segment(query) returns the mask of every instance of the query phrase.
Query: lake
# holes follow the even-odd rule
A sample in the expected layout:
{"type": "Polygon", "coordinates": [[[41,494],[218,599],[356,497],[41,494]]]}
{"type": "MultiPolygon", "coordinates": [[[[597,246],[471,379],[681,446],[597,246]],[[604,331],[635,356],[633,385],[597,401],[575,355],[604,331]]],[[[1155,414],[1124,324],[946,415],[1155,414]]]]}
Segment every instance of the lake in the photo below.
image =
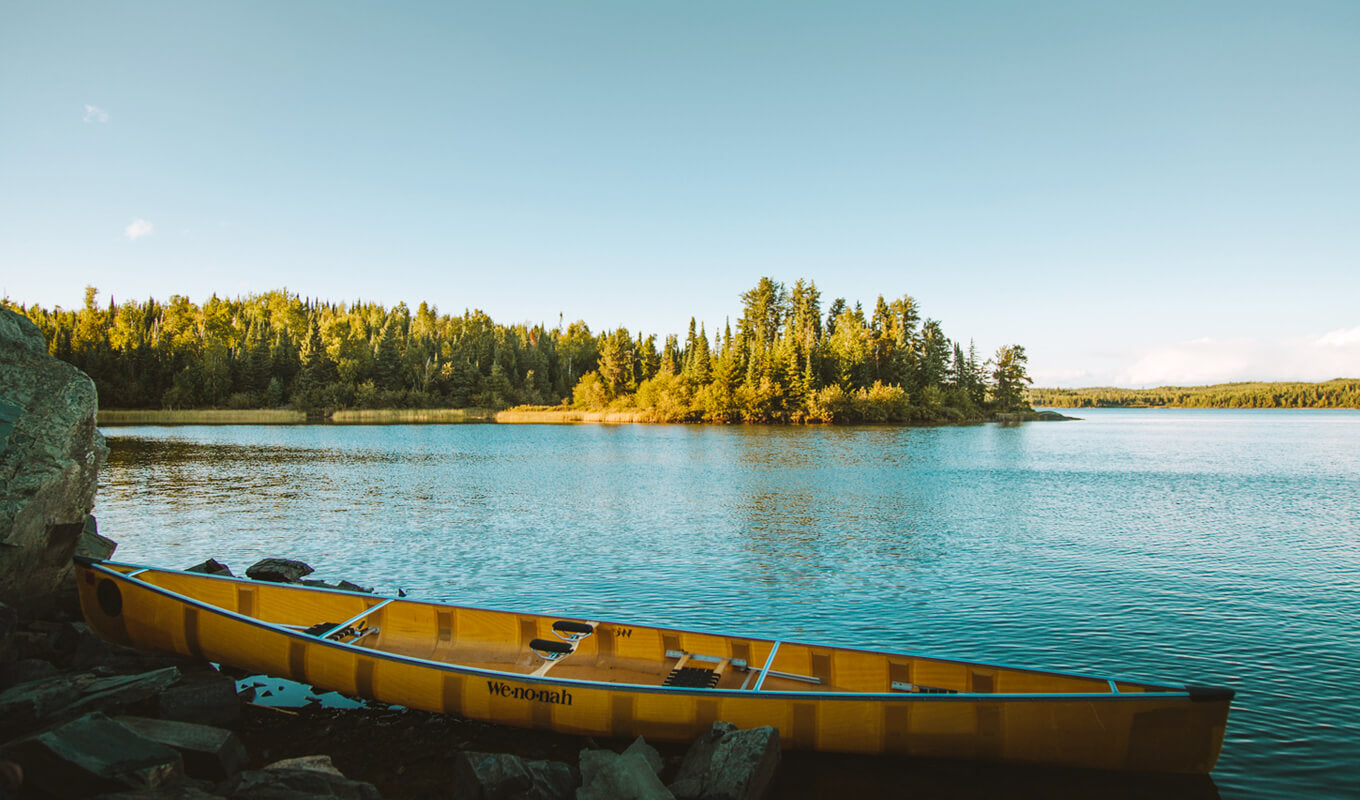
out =
{"type": "Polygon", "coordinates": [[[119,559],[182,568],[215,556],[238,571],[266,555],[299,558],[317,567],[317,577],[349,580],[426,599],[942,655],[1159,682],[1221,684],[1238,690],[1214,784],[1225,797],[1347,796],[1360,780],[1360,412],[1348,411],[1081,410],[1082,421],[957,427],[569,426],[565,425],[105,427],[111,451],[95,508],[101,532],[119,541],[119,559]]]}

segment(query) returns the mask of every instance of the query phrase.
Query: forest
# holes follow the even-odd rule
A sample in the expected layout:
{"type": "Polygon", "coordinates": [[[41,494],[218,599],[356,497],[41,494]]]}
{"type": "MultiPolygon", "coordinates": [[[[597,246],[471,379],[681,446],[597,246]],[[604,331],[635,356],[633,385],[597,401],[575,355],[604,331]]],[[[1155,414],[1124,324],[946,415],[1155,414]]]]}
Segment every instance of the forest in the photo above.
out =
{"type": "Polygon", "coordinates": [[[1005,345],[984,363],[974,347],[946,337],[938,320],[923,318],[915,298],[878,299],[871,311],[837,298],[824,310],[816,283],[800,279],[790,287],[769,277],[741,295],[741,317],[711,335],[692,319],[686,337],[635,334],[623,328],[593,333],[583,320],[550,328],[540,324],[499,324],[478,309],[447,316],[423,301],[413,313],[403,302],[391,308],[361,300],[348,304],[305,298],[283,289],[236,299],[211,298],[199,305],[184,297],[100,303],[96,287],[86,287],[84,307],[74,310],[17,305],[5,298],[0,304],[30,318],[47,338],[50,352],[92,376],[104,409],[292,408],[320,415],[337,409],[558,406],[589,410],[628,410],[654,421],[757,422],[971,421],[996,413],[1027,410],[1027,358],[1021,345],[1005,345]]]}
{"type": "Polygon", "coordinates": [[[1360,379],[1335,379],[1327,382],[1244,382],[1182,387],[1166,386],[1148,389],[1124,389],[1108,387],[1073,389],[1032,388],[1028,395],[1034,405],[1044,407],[1088,408],[1153,407],[1202,408],[1360,408],[1360,379]]]}

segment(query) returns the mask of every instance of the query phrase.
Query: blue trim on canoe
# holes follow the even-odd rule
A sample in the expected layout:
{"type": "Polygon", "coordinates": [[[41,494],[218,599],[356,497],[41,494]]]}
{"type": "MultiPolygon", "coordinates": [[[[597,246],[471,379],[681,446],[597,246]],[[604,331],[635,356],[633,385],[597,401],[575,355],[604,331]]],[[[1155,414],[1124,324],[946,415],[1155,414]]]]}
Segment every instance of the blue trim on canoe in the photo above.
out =
{"type": "MultiPolygon", "coordinates": [[[[330,588],[254,581],[235,577],[166,569],[80,557],[77,563],[204,610],[296,639],[353,653],[361,653],[378,659],[431,667],[441,671],[529,683],[599,689],[625,689],[650,693],[747,698],[871,700],[901,702],[948,702],[988,700],[1002,702],[1042,702],[1058,700],[1132,701],[1140,699],[1192,698],[1190,692],[1138,681],[1122,680],[1118,682],[1157,687],[1166,691],[1077,693],[1015,694],[969,693],[942,694],[887,692],[810,692],[760,691],[690,687],[681,688],[548,677],[480,668],[431,660],[316,638],[284,626],[250,617],[147,582],[106,566],[111,564],[140,570],[230,581],[240,585],[261,585],[306,591],[330,592],[359,597],[509,614],[527,613],[390,597],[330,588]]],[[[1093,680],[1115,680],[1106,677],[916,655],[887,651],[710,633],[625,623],[602,621],[600,623],[767,642],[848,650],[969,665],[1093,680]]],[[[1233,690],[1220,689],[1230,700],[1233,690]]],[[[1200,687],[1201,696],[1210,687],[1200,687]]],[[[529,614],[546,618],[553,615],[529,614]]]]}

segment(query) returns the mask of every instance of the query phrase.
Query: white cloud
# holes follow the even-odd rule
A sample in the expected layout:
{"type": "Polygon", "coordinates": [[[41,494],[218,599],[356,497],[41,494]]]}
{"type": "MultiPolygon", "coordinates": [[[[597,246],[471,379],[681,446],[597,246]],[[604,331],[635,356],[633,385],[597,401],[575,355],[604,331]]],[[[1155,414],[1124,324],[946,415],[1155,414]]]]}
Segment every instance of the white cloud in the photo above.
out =
{"type": "Polygon", "coordinates": [[[128,225],[124,228],[124,234],[128,240],[133,241],[153,233],[154,227],[152,223],[140,218],[136,218],[128,225]]]}
{"type": "Polygon", "coordinates": [[[1321,381],[1334,378],[1360,376],[1360,326],[1311,336],[1279,340],[1205,338],[1171,345],[1147,352],[1113,377],[1115,386],[1142,387],[1165,385],[1197,385],[1236,381],[1321,381]]]}
{"type": "Polygon", "coordinates": [[[84,105],[85,112],[83,118],[83,122],[88,123],[107,123],[110,117],[107,111],[96,106],[88,104],[84,105]]]}

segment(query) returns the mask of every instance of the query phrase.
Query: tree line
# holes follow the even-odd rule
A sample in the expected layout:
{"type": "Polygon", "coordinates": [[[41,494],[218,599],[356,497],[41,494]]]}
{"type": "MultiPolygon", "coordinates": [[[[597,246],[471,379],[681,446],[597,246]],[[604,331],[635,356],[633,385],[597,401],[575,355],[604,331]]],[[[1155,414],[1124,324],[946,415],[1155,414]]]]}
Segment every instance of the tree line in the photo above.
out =
{"type": "Polygon", "coordinates": [[[305,298],[284,289],[230,300],[213,296],[200,305],[184,297],[100,303],[96,288],[87,286],[83,308],[72,310],[0,303],[30,318],[46,336],[51,354],[82,369],[96,382],[102,407],[111,409],[292,408],[316,413],[349,408],[503,408],[520,405],[630,410],[659,421],[764,422],[959,421],[982,418],[993,412],[1026,409],[1026,357],[1022,346],[1008,344],[983,363],[974,348],[946,338],[938,320],[922,318],[915,299],[878,300],[871,312],[838,298],[823,312],[817,285],[800,279],[791,286],[764,277],[742,296],[741,318],[712,337],[692,320],[686,337],[633,334],[624,327],[595,334],[583,320],[564,325],[498,324],[479,309],[447,316],[423,301],[413,313],[403,302],[389,309],[373,302],[338,303],[305,298]]]}
{"type": "Polygon", "coordinates": [[[1360,408],[1360,379],[1335,379],[1327,382],[1244,382],[1184,387],[1166,386],[1148,389],[1124,389],[1109,387],[1074,389],[1034,388],[1029,391],[1029,399],[1035,405],[1044,407],[1099,408],[1171,407],[1186,408],[1360,408]]]}

